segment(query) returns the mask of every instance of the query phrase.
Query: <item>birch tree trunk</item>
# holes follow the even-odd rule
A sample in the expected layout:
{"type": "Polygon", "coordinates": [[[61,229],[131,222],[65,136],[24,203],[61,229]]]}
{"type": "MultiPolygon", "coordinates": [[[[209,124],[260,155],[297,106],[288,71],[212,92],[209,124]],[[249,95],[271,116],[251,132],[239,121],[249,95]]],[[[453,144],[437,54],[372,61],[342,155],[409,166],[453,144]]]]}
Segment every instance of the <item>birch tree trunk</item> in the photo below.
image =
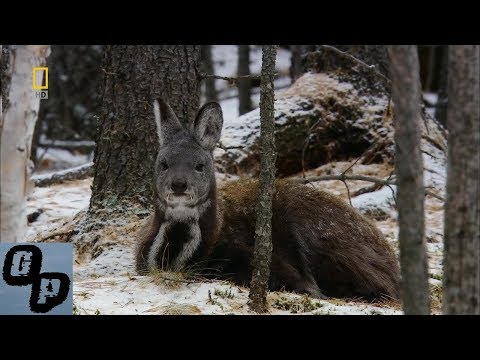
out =
{"type": "Polygon", "coordinates": [[[267,311],[266,293],[267,294],[270,272],[270,266],[273,246],[272,245],[271,229],[272,207],[272,197],[275,174],[275,159],[276,157],[274,139],[274,82],[275,64],[277,48],[275,45],[263,45],[261,80],[260,107],[261,125],[260,143],[261,149],[261,163],[256,211],[256,217],[255,240],[252,278],[249,296],[251,301],[250,309],[258,313],[263,313],[267,311]]]}
{"type": "Polygon", "coordinates": [[[449,53],[447,123],[448,131],[447,194],[445,209],[444,281],[443,286],[443,314],[480,314],[480,190],[479,186],[480,170],[480,100],[479,89],[480,83],[479,72],[480,62],[479,45],[449,45],[449,53]]]}
{"type": "Polygon", "coordinates": [[[430,314],[430,303],[428,279],[428,268],[424,230],[424,200],[423,165],[421,149],[421,134],[419,123],[421,118],[419,66],[417,48],[413,44],[403,46],[389,46],[389,52],[391,64],[392,86],[392,96],[395,106],[395,166],[397,178],[397,202],[399,215],[399,230],[400,258],[402,279],[401,286],[401,297],[405,314],[430,314]]]}
{"type": "Polygon", "coordinates": [[[38,114],[40,101],[32,87],[32,68],[45,65],[50,49],[49,45],[23,45],[10,48],[11,74],[11,80],[8,98],[8,106],[5,110],[1,135],[1,169],[0,173],[1,191],[1,227],[0,242],[23,242],[27,220],[25,202],[25,198],[29,191],[30,185],[30,172],[29,159],[33,132],[38,114]]]}

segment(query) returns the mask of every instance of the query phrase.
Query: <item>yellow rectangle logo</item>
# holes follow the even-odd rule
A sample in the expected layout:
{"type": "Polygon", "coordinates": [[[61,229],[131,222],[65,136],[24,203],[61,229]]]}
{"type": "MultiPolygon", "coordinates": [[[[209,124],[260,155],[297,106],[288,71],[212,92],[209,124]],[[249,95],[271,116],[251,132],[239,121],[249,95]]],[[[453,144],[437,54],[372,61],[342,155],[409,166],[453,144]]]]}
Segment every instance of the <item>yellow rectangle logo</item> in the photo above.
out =
{"type": "Polygon", "coordinates": [[[48,88],[48,67],[33,67],[32,78],[32,85],[34,90],[47,90],[48,88]]]}

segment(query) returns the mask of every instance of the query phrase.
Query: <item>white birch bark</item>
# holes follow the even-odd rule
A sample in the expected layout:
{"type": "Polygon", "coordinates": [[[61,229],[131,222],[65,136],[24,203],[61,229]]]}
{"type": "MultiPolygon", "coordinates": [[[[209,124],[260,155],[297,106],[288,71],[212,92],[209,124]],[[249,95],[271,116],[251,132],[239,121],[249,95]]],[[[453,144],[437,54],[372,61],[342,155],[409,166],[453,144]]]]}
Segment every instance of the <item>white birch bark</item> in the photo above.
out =
{"type": "Polygon", "coordinates": [[[3,126],[1,134],[0,181],[1,206],[0,211],[0,242],[23,242],[27,221],[25,199],[31,188],[30,176],[31,170],[30,152],[33,133],[38,114],[40,99],[36,96],[36,92],[32,87],[32,79],[33,67],[45,66],[50,50],[49,45],[20,45],[11,47],[10,62],[11,80],[8,98],[9,102],[8,107],[4,109],[3,126]]]}

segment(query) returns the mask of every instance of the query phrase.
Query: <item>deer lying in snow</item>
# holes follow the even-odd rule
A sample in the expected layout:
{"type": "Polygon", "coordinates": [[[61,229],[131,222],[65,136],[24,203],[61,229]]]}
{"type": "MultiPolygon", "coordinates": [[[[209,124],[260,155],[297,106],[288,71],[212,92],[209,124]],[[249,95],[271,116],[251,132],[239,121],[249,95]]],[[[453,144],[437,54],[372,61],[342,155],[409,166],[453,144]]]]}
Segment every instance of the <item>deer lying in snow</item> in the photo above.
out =
{"type": "MultiPolygon", "coordinates": [[[[213,150],[220,137],[223,121],[222,111],[219,104],[211,102],[201,108],[190,128],[184,128],[169,105],[161,99],[153,103],[158,134],[161,145],[155,165],[154,188],[154,211],[141,232],[137,248],[136,267],[138,272],[144,274],[155,268],[179,271],[196,263],[218,272],[217,277],[231,280],[240,285],[248,285],[251,278],[255,223],[255,206],[258,183],[254,180],[242,180],[229,182],[217,191],[214,172],[213,150]]],[[[319,297],[361,297],[371,300],[387,297],[397,299],[399,295],[399,269],[394,253],[381,233],[373,223],[339,198],[306,185],[293,184],[285,180],[277,180],[274,188],[272,227],[273,249],[269,290],[283,289],[319,297]]]]}

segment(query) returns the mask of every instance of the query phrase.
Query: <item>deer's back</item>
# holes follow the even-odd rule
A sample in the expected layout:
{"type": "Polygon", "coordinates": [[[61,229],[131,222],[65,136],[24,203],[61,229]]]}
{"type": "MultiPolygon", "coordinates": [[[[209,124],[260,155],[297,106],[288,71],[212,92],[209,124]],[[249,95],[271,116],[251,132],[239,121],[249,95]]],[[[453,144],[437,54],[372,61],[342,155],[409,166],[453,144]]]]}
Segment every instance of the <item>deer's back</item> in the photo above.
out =
{"type": "MultiPolygon", "coordinates": [[[[326,295],[339,297],[362,296],[369,298],[377,298],[385,295],[398,298],[399,272],[395,256],[387,241],[373,223],[341,199],[328,193],[314,189],[311,185],[301,185],[278,179],[275,184],[273,203],[272,231],[274,244],[272,270],[273,278],[281,283],[283,274],[275,278],[275,269],[288,273],[290,268],[301,271],[311,271],[320,288],[326,295]]],[[[239,262],[230,268],[248,267],[251,271],[250,261],[253,253],[255,222],[255,211],[258,182],[253,180],[241,180],[225,184],[219,191],[220,209],[222,213],[223,222],[218,239],[218,246],[234,250],[228,254],[239,262]]],[[[244,277],[246,281],[250,273],[245,273],[244,277]]]]}

